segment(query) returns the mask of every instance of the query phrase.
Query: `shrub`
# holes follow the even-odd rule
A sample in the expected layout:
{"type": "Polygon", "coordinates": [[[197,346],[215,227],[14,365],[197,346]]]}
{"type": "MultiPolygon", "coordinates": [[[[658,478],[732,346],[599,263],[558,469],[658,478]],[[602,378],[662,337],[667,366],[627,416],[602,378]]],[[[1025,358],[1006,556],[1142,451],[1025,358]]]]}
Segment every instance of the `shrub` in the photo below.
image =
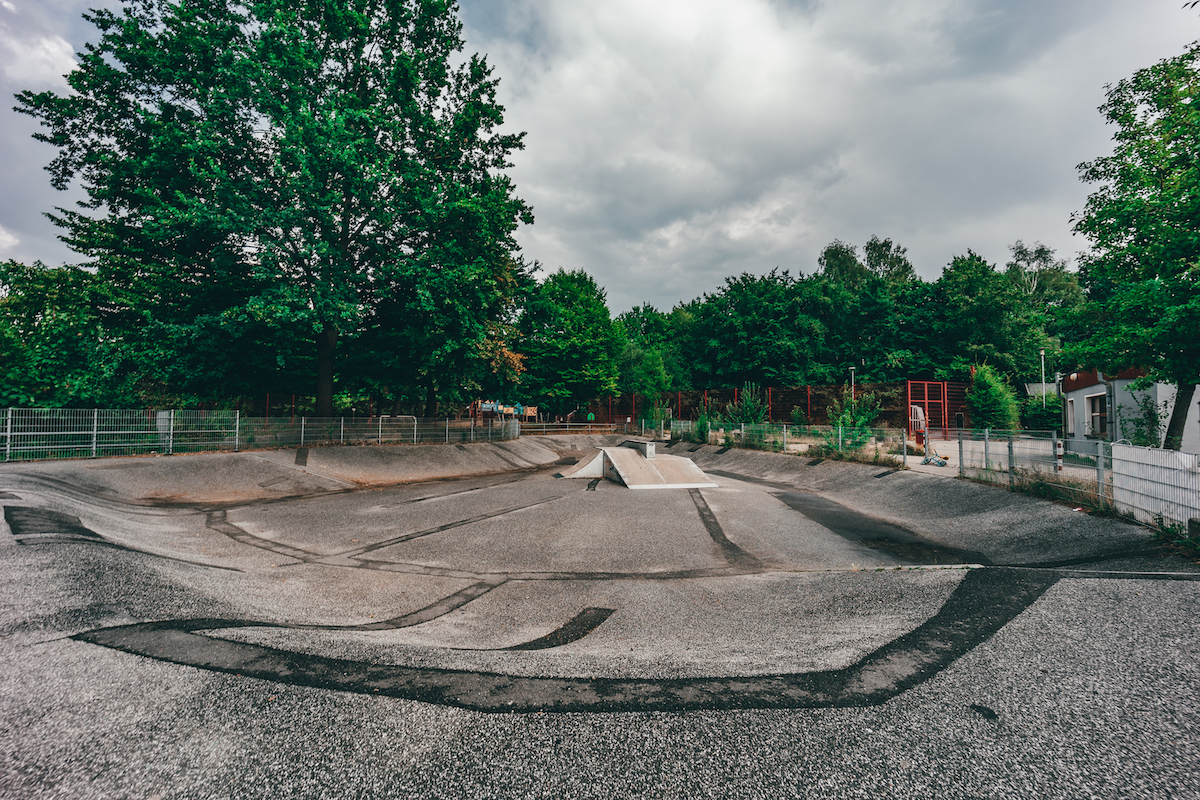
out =
{"type": "Polygon", "coordinates": [[[1136,412],[1122,420],[1123,424],[1128,424],[1130,431],[1128,438],[1132,444],[1145,447],[1162,447],[1165,430],[1164,423],[1169,415],[1169,404],[1165,402],[1157,407],[1150,394],[1146,393],[1140,396],[1135,396],[1136,412]]]}
{"type": "Polygon", "coordinates": [[[1056,394],[1045,393],[1033,395],[1027,398],[1023,404],[1021,410],[1022,427],[1026,430],[1060,430],[1062,426],[1062,398],[1056,394]],[[1043,396],[1046,404],[1043,409],[1043,396]]]}
{"type": "Polygon", "coordinates": [[[977,366],[972,385],[966,397],[967,403],[972,415],[972,425],[976,428],[987,428],[1009,430],[1017,429],[1019,425],[1018,405],[1016,396],[1000,374],[988,364],[977,366]]]}
{"type": "Polygon", "coordinates": [[[842,450],[857,450],[869,442],[872,436],[870,427],[878,418],[882,410],[883,397],[873,392],[866,392],[855,398],[847,386],[843,391],[840,398],[836,398],[828,408],[829,423],[833,430],[821,433],[826,449],[837,451],[839,447],[839,426],[841,430],[840,443],[842,450]]]}
{"type": "Polygon", "coordinates": [[[736,402],[727,404],[721,417],[723,422],[741,424],[760,424],[766,419],[768,410],[764,394],[758,385],[747,381],[743,387],[736,402]]]}

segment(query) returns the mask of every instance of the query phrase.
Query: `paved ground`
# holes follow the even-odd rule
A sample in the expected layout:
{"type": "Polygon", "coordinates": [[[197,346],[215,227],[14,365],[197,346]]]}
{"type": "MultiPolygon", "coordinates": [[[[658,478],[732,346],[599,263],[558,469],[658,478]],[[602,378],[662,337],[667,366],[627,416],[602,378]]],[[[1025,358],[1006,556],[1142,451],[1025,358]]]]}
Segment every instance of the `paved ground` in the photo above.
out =
{"type": "Polygon", "coordinates": [[[986,486],[854,464],[679,444],[665,451],[694,459],[718,484],[717,489],[631,491],[607,482],[554,476],[605,437],[566,437],[457,447],[357,448],[11,465],[0,468],[0,719],[0,797],[1199,797],[1200,572],[1195,564],[1157,552],[1144,530],[986,486]]]}

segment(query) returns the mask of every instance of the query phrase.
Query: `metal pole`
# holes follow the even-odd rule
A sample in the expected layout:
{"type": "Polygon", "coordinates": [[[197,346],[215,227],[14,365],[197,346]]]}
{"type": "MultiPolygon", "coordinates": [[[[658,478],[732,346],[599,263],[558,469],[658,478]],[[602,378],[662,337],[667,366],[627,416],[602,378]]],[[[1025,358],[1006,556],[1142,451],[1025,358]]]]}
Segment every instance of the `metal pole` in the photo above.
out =
{"type": "Polygon", "coordinates": [[[1055,461],[1055,472],[1063,472],[1063,450],[1062,443],[1059,439],[1056,432],[1052,432],[1052,444],[1055,461]]]}
{"type": "Polygon", "coordinates": [[[839,424],[838,429],[838,451],[841,452],[843,448],[843,426],[839,424]]]}
{"type": "Polygon", "coordinates": [[[449,418],[447,415],[446,422],[446,429],[445,440],[447,444],[449,441],[449,418]]]}
{"type": "Polygon", "coordinates": [[[174,427],[175,411],[173,408],[170,413],[169,424],[169,441],[168,454],[173,454],[173,445],[174,427]]]}
{"type": "Polygon", "coordinates": [[[783,451],[786,455],[787,451],[787,426],[785,423],[782,427],[783,431],[783,451]]]}
{"type": "Polygon", "coordinates": [[[238,453],[240,446],[240,409],[235,411],[235,446],[234,451],[238,453]]]}
{"type": "Polygon", "coordinates": [[[1042,403],[1044,409],[1046,406],[1045,375],[1045,348],[1040,348],[1041,368],[1041,385],[1042,403]]]}
{"type": "MultiPolygon", "coordinates": [[[[963,434],[963,428],[958,428],[959,462],[959,477],[965,477],[964,453],[963,434]]],[[[927,437],[926,441],[927,453],[928,453],[929,442],[927,437]]]]}
{"type": "Polygon", "coordinates": [[[344,444],[344,416],[340,418],[340,444],[344,444]]]}
{"type": "Polygon", "coordinates": [[[10,406],[7,410],[6,433],[6,453],[5,462],[9,461],[11,457],[12,417],[13,410],[10,406]]]}
{"type": "Polygon", "coordinates": [[[989,448],[990,432],[990,428],[984,428],[984,469],[990,471],[990,452],[989,448]]]}
{"type": "Polygon", "coordinates": [[[1015,489],[1015,461],[1014,440],[1011,430],[1008,434],[1008,469],[1010,489],[1015,489]]]}
{"type": "Polygon", "coordinates": [[[98,409],[94,409],[93,418],[92,443],[92,450],[91,457],[96,459],[98,448],[98,409]]]}
{"type": "Polygon", "coordinates": [[[382,416],[378,416],[378,424],[377,443],[380,444],[382,443],[382,416]]]}
{"type": "Polygon", "coordinates": [[[305,427],[306,417],[302,415],[301,423],[300,438],[300,445],[303,446],[305,441],[305,427]]]}
{"type": "Polygon", "coordinates": [[[1103,503],[1105,496],[1105,482],[1104,478],[1105,464],[1105,442],[1098,440],[1097,445],[1096,467],[1097,497],[1099,502],[1103,503]]]}
{"type": "Polygon", "coordinates": [[[905,467],[907,467],[907,429],[902,429],[901,433],[902,437],[902,462],[905,467]]]}

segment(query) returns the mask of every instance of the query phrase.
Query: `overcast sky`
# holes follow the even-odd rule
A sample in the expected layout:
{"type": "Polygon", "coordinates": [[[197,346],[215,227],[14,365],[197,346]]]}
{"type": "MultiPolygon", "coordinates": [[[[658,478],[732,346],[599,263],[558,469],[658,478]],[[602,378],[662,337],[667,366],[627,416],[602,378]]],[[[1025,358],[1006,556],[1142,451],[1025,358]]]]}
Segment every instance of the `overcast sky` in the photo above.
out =
{"type": "MultiPolygon", "coordinates": [[[[971,249],[1002,265],[1014,240],[1043,241],[1068,258],[1086,245],[1070,233],[1070,215],[1082,207],[1088,188],[1077,179],[1076,164],[1109,151],[1111,133],[1097,112],[1106,85],[1179,51],[1200,36],[1200,11],[1182,9],[1180,0],[742,0],[461,0],[468,51],[486,53],[498,76],[509,129],[528,131],[512,172],[520,196],[533,206],[537,222],[518,234],[526,256],[550,270],[586,268],[606,289],[614,314],[646,301],[665,309],[720,286],[725,276],[781,268],[810,274],[822,247],[836,238],[861,246],[873,233],[905,245],[920,275],[933,280],[952,257],[971,249]]],[[[58,264],[80,260],[56,240],[57,231],[41,214],[72,199],[51,189],[44,169],[54,151],[30,138],[37,125],[4,103],[0,115],[0,257],[58,264]]],[[[79,15],[104,0],[0,0],[0,94],[65,86],[60,76],[73,66],[73,53],[96,33],[79,15]]]]}

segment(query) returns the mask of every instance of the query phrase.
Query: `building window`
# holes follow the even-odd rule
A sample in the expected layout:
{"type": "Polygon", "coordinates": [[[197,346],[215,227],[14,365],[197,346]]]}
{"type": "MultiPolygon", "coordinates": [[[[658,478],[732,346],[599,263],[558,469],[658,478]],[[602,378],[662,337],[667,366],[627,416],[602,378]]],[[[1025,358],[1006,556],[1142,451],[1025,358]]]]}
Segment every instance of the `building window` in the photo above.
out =
{"type": "Polygon", "coordinates": [[[1075,405],[1074,398],[1069,398],[1067,401],[1067,431],[1070,436],[1074,436],[1076,431],[1075,428],[1075,405]]]}
{"type": "Polygon", "coordinates": [[[1088,405],[1088,435],[1103,436],[1107,435],[1107,418],[1106,397],[1105,393],[1091,396],[1086,398],[1088,405]]]}

